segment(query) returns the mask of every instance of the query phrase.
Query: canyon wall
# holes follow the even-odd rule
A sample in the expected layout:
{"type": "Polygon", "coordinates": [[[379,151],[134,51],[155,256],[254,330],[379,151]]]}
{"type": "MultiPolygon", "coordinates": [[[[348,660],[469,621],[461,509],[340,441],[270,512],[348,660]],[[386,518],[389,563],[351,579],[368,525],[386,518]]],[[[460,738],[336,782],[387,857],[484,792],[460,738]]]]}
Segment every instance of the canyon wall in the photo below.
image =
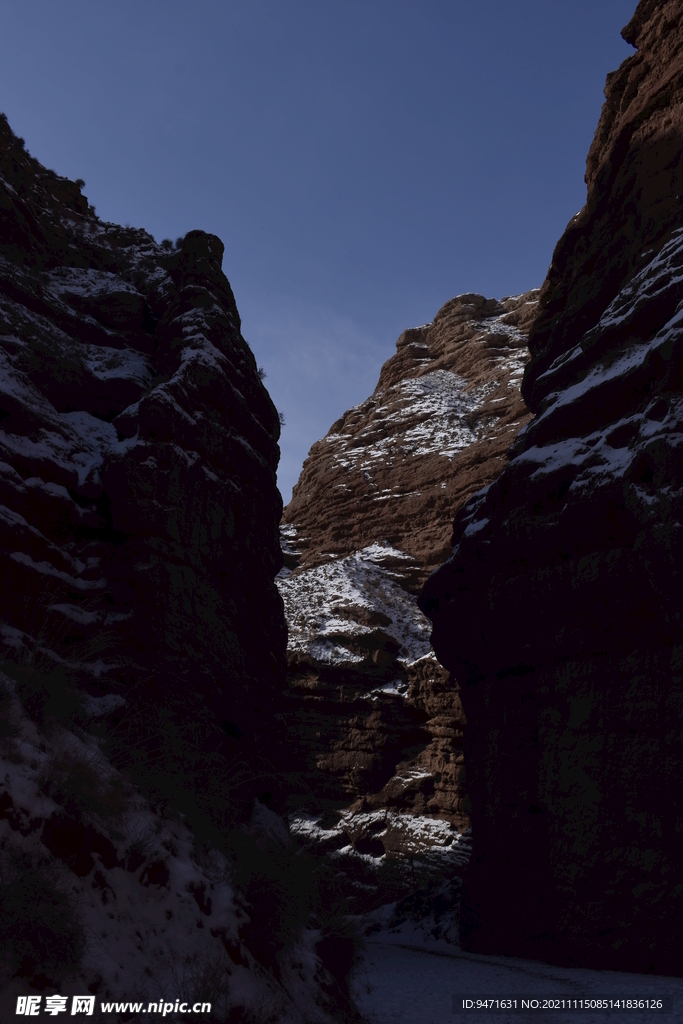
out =
{"type": "Polygon", "coordinates": [[[18,654],[37,646],[68,665],[94,698],[112,694],[137,705],[175,702],[181,718],[190,706],[211,708],[211,720],[229,740],[258,740],[264,708],[269,721],[282,686],[286,635],[281,601],[273,580],[282,563],[277,526],[282,506],[275,478],[278,457],[279,417],[258,375],[253,355],[240,333],[240,320],[228,280],[221,270],[223,246],[217,237],[198,230],[160,245],[146,232],[99,221],[77,184],[46,170],[30,156],[4,120],[0,125],[0,621],[6,651],[18,654]]]}
{"type": "Polygon", "coordinates": [[[202,230],[159,244],[144,231],[102,222],[76,183],[47,170],[28,154],[3,117],[0,121],[0,907],[0,1006],[7,1017],[23,993],[92,993],[98,999],[154,1001],[164,997],[211,1004],[216,1020],[355,1020],[345,979],[353,963],[350,937],[335,933],[336,907],[283,823],[258,797],[281,799],[286,783],[281,707],[285,678],[286,628],[282,601],[274,580],[283,563],[278,529],[283,504],[276,485],[280,420],[244,339],[232,290],[222,270],[223,244],[202,230]]]}
{"type": "Polygon", "coordinates": [[[473,831],[473,856],[464,885],[460,939],[467,950],[520,955],[561,963],[679,975],[683,890],[680,849],[683,832],[683,640],[681,570],[683,559],[683,3],[642,1],[622,35],[638,50],[607,78],[604,109],[587,159],[587,201],[557,244],[529,338],[530,356],[521,391],[535,417],[517,437],[509,464],[495,482],[471,498],[455,519],[452,556],[426,583],[419,605],[433,619],[433,644],[439,659],[458,678],[468,724],[464,742],[473,831]]]}
{"type": "Polygon", "coordinates": [[[385,864],[385,857],[434,856],[440,870],[460,869],[467,859],[468,799],[463,783],[462,735],[465,722],[457,686],[434,657],[429,640],[430,625],[417,607],[416,596],[427,575],[448,553],[453,513],[475,492],[498,475],[507,462],[507,450],[529,415],[518,390],[528,353],[527,332],[537,306],[536,291],[499,301],[470,293],[450,300],[429,324],[405,331],[397,341],[395,354],[384,364],[373,396],[345,413],[311,449],[281,525],[285,565],[278,579],[287,617],[289,634],[285,715],[291,768],[299,774],[291,786],[292,830],[328,849],[344,850],[385,864]]]}

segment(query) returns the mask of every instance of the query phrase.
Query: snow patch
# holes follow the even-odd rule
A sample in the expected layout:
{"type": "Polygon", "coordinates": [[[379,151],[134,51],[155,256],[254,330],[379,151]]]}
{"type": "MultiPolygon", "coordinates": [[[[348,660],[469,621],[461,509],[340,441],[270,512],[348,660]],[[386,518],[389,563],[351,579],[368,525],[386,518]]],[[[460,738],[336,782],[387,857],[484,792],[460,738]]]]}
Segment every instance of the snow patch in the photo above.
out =
{"type": "MultiPolygon", "coordinates": [[[[359,812],[348,809],[340,812],[338,824],[331,828],[324,828],[320,825],[321,815],[298,811],[289,816],[290,833],[309,843],[316,844],[338,838],[347,838],[348,843],[335,851],[331,856],[360,858],[378,865],[388,854],[376,856],[360,852],[352,845],[367,834],[382,841],[388,851],[404,858],[419,857],[424,861],[447,868],[459,868],[468,864],[471,854],[471,829],[459,833],[453,824],[442,818],[402,813],[384,809],[370,812],[359,812]]],[[[410,870],[409,864],[405,863],[406,870],[410,870]]]]}
{"type": "Polygon", "coordinates": [[[395,580],[397,575],[380,563],[394,559],[409,560],[410,556],[391,547],[375,543],[351,555],[327,564],[275,579],[284,602],[289,634],[288,650],[308,655],[328,664],[358,664],[365,659],[348,645],[348,641],[374,633],[379,629],[399,644],[398,660],[407,667],[430,652],[431,623],[418,608],[415,598],[404,590],[395,580]],[[372,613],[381,617],[382,625],[370,626],[354,620],[354,609],[372,613]]]}

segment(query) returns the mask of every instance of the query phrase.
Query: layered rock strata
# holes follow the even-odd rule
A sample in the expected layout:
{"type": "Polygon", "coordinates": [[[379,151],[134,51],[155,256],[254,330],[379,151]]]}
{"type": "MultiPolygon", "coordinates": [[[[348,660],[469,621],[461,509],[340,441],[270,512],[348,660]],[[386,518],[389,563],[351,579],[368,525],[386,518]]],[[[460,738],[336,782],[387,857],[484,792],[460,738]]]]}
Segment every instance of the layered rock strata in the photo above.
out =
{"type": "Polygon", "coordinates": [[[291,756],[297,760],[302,785],[294,796],[306,809],[294,815],[291,827],[301,836],[329,848],[375,857],[424,854],[442,868],[444,852],[459,869],[467,858],[468,805],[463,786],[462,734],[465,723],[456,683],[436,661],[429,645],[429,623],[416,606],[416,594],[427,574],[448,552],[453,511],[504,468],[509,446],[529,416],[518,389],[528,353],[525,337],[536,308],[536,292],[499,301],[468,293],[446,303],[432,323],[402,333],[394,354],[383,366],[374,395],[346,413],[310,451],[281,526],[285,565],[278,580],[289,628],[286,719],[291,756]]]}
{"type": "Polygon", "coordinates": [[[91,992],[97,999],[208,1002],[223,1021],[260,1017],[285,1021],[355,1019],[345,984],[344,939],[328,927],[322,907],[315,928],[307,927],[315,895],[284,822],[253,797],[282,782],[277,713],[285,676],[286,626],[275,577],[282,564],[278,525],[283,505],[276,484],[280,422],[243,336],[232,290],[221,269],[223,246],[215,236],[198,231],[160,245],[146,232],[101,222],[82,194],[82,184],[59,177],[30,157],[3,117],[0,122],[0,901],[0,1003],[9,1015],[19,994],[91,992]]]}
{"type": "Polygon", "coordinates": [[[586,207],[569,224],[555,251],[529,340],[531,355],[521,391],[537,417],[518,435],[511,462],[497,480],[467,503],[455,520],[453,556],[426,583],[420,605],[435,623],[432,638],[437,656],[459,679],[468,726],[464,739],[475,848],[464,889],[461,939],[467,950],[520,955],[570,964],[680,974],[679,941],[683,917],[681,864],[683,748],[683,639],[681,573],[683,559],[683,209],[683,3],[642,2],[622,35],[639,50],[607,79],[606,102],[588,159],[586,207]]]}
{"type": "Polygon", "coordinates": [[[282,506],[274,477],[278,460],[279,416],[258,376],[254,357],[240,333],[240,320],[230,286],[221,269],[223,246],[218,237],[198,231],[160,245],[146,232],[101,222],[76,184],[40,166],[2,119],[0,125],[0,619],[6,648],[18,655],[38,647],[69,667],[94,696],[111,693],[149,705],[171,700],[211,710],[209,730],[216,724],[228,737],[258,738],[261,720],[270,716],[284,677],[285,627],[281,601],[272,579],[282,565],[277,526],[282,506]]]}

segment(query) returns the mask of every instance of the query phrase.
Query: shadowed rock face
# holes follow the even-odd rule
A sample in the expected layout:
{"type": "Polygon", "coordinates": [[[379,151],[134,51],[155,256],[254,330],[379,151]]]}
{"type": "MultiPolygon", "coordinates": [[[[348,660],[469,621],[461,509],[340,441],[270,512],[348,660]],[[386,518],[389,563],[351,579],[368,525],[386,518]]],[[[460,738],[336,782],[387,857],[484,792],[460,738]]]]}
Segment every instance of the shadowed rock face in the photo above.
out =
{"type": "MultiPolygon", "coordinates": [[[[524,377],[523,394],[532,411],[539,411],[545,396],[561,382],[569,382],[578,370],[576,363],[568,368],[567,376],[543,377],[549,367],[568,353],[598,321],[605,308],[633,275],[644,267],[676,228],[683,225],[683,166],[680,142],[683,129],[683,54],[681,50],[680,4],[677,0],[642,2],[621,35],[639,51],[622,63],[618,70],[606,76],[605,101],[586,166],[587,200],[582,210],[571,220],[556,247],[540,297],[538,317],[531,330],[529,344],[532,357],[524,377]]],[[[638,330],[653,333],[657,323],[639,322],[638,330]]],[[[583,361],[584,370],[590,363],[590,356],[583,361]]]]}
{"type": "Polygon", "coordinates": [[[276,485],[278,414],[259,379],[253,355],[240,333],[240,322],[231,288],[220,267],[224,248],[218,237],[198,231],[159,246],[146,232],[100,222],[77,185],[46,170],[26,152],[4,119],[0,124],[0,615],[3,643],[15,655],[38,646],[65,660],[94,698],[111,693],[159,704],[171,696],[208,708],[230,736],[256,737],[261,708],[271,710],[282,685],[286,636],[281,601],[273,580],[282,563],[278,534],[281,500],[276,485]]]}
{"type": "Polygon", "coordinates": [[[683,892],[680,846],[683,829],[683,640],[681,570],[683,560],[683,235],[679,198],[683,136],[683,3],[641,3],[624,34],[639,50],[608,78],[605,108],[587,161],[588,202],[558,243],[533,326],[523,393],[538,415],[517,438],[510,464],[493,484],[470,500],[455,519],[453,555],[427,582],[419,604],[434,622],[432,640],[439,659],[458,677],[468,722],[465,744],[473,833],[473,855],[462,900],[461,941],[469,950],[529,956],[554,962],[678,974],[683,892]]]}
{"type": "MultiPolygon", "coordinates": [[[[298,760],[309,816],[293,822],[296,832],[334,848],[348,846],[374,857],[419,852],[461,834],[470,823],[463,782],[462,732],[465,724],[457,686],[430,652],[429,623],[416,606],[416,594],[427,574],[450,549],[453,512],[476,491],[496,477],[507,462],[507,450],[529,416],[518,387],[528,355],[525,336],[536,308],[536,291],[501,301],[465,294],[448,301],[431,324],[402,333],[394,354],[383,366],[374,395],[346,413],[311,450],[283,518],[282,533],[286,567],[278,577],[289,628],[286,718],[290,756],[298,760]],[[322,827],[309,815],[329,803],[352,810],[322,827]],[[439,817],[435,825],[407,826],[406,815],[439,817]]],[[[459,870],[464,860],[459,842],[446,852],[459,870]]]]}

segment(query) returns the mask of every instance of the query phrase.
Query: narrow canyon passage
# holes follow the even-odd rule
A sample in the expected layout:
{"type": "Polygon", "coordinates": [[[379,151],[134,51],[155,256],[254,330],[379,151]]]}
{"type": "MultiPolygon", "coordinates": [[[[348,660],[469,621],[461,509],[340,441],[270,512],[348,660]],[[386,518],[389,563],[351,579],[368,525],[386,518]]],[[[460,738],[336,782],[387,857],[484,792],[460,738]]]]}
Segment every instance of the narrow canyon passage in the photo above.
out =
{"type": "MultiPolygon", "coordinates": [[[[285,510],[277,485],[281,420],[246,338],[217,235],[193,229],[174,242],[101,220],[76,182],[43,167],[0,114],[0,1014],[8,1020],[19,998],[149,999],[161,992],[211,1002],[215,1024],[415,1024],[453,1019],[451,995],[665,996],[677,999],[668,1021],[683,1018],[683,0],[642,0],[623,35],[635,51],[607,80],[605,104],[586,165],[587,201],[558,242],[543,287],[499,299],[469,292],[449,298],[428,323],[402,331],[370,397],[346,411],[312,447],[285,510]]],[[[604,1021],[602,1013],[557,1014],[555,1020],[604,1021]]],[[[612,1019],[652,1020],[640,1011],[612,1019]]]]}

